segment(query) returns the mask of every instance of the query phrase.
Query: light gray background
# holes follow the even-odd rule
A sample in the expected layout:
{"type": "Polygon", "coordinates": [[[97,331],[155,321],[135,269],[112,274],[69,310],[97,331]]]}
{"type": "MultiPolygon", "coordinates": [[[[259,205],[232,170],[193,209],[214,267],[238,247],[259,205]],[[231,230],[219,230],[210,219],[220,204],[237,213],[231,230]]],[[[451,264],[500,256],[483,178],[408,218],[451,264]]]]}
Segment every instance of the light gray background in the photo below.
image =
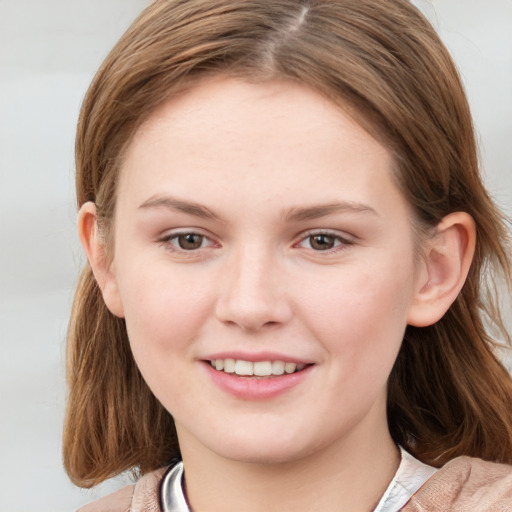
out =
{"type": "MultiPolygon", "coordinates": [[[[73,184],[73,140],[79,106],[89,82],[107,52],[147,0],[0,0],[0,419],[0,512],[50,512],[69,511],[119,486],[119,481],[110,482],[93,491],[80,490],[70,484],[62,468],[60,449],[65,392],[64,371],[65,335],[75,280],[83,260],[75,232],[75,210],[73,184]]],[[[495,197],[508,214],[512,212],[512,0],[417,0],[439,31],[458,62],[467,88],[481,142],[481,152],[488,184],[495,197]]]]}

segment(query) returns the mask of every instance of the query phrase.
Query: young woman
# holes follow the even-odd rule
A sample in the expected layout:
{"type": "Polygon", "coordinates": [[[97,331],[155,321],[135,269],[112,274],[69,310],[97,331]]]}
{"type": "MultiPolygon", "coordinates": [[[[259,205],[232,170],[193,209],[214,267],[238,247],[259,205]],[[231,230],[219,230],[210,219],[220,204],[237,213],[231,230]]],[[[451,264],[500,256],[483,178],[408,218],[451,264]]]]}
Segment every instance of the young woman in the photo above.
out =
{"type": "Polygon", "coordinates": [[[78,285],[69,333],[69,398],[64,441],[65,464],[72,481],[87,488],[130,468],[143,475],[138,482],[82,510],[247,511],[340,511],[510,510],[512,503],[512,380],[494,354],[496,331],[509,342],[493,292],[496,278],[512,283],[506,223],[481,184],[470,112],[455,67],[432,27],[407,0],[220,0],[154,1],[132,25],[102,65],[84,101],[77,136],[77,186],[80,237],[89,261],[78,285]]]}

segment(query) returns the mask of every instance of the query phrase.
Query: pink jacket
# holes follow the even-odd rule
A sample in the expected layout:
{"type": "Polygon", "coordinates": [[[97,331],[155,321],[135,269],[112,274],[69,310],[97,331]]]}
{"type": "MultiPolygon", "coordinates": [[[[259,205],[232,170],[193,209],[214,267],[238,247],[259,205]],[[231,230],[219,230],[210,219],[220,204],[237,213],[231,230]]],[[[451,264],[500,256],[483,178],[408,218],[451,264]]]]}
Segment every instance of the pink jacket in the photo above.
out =
{"type": "MultiPolygon", "coordinates": [[[[446,464],[419,489],[402,509],[402,512],[512,512],[512,466],[492,463],[469,457],[459,457],[446,464]]],[[[159,486],[166,468],[144,475],[136,484],[128,486],[108,496],[81,508],[78,512],[159,512],[159,486]]]]}

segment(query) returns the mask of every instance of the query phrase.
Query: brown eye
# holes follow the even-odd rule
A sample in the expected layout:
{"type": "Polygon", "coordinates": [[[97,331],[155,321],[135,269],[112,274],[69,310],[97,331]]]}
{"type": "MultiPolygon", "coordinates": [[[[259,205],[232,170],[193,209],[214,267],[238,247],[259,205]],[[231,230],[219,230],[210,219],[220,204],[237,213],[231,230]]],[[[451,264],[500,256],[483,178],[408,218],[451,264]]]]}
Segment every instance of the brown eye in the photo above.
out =
{"type": "Polygon", "coordinates": [[[180,249],[187,250],[195,250],[201,248],[205,237],[202,235],[195,233],[187,233],[185,234],[180,234],[175,238],[178,245],[180,249]]]}
{"type": "Polygon", "coordinates": [[[335,246],[337,241],[336,237],[330,235],[324,234],[316,234],[318,235],[313,235],[309,237],[309,244],[311,248],[318,251],[322,251],[331,249],[335,246]]]}

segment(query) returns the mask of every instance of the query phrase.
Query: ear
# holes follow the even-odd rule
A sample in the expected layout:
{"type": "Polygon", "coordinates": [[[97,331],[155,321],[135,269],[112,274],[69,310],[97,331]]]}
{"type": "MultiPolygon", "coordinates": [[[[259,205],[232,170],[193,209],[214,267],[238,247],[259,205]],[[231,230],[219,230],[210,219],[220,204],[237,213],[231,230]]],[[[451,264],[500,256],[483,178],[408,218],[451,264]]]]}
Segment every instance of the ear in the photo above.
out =
{"type": "Polygon", "coordinates": [[[80,240],[89,262],[96,280],[101,290],[104,301],[109,310],[115,315],[119,317],[124,317],[124,312],[118,288],[114,267],[112,262],[108,262],[106,255],[105,244],[97,223],[96,207],[93,202],[86,202],[81,207],[78,214],[78,231],[80,240]]]}
{"type": "Polygon", "coordinates": [[[418,327],[423,327],[431,325],[440,320],[455,300],[463,286],[469,271],[475,250],[476,238],[476,230],[473,218],[465,212],[455,212],[444,217],[437,227],[435,234],[425,245],[425,254],[418,270],[417,289],[408,312],[408,324],[418,327]]]}

